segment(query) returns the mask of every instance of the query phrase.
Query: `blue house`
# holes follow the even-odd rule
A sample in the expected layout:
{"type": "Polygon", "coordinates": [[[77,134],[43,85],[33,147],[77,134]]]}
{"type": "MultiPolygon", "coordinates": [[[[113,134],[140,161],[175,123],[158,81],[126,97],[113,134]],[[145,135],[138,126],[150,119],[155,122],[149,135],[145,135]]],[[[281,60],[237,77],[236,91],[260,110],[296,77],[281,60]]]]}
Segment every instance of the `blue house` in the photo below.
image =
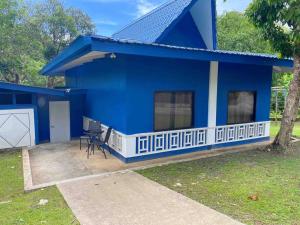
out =
{"type": "MultiPolygon", "coordinates": [[[[271,55],[236,52],[218,50],[217,45],[216,12],[216,0],[172,0],[132,23],[110,37],[96,36],[80,36],[47,65],[43,69],[41,73],[48,76],[65,76],[66,88],[57,90],[27,88],[21,87],[22,91],[32,91],[34,109],[38,121],[36,141],[65,141],[79,136],[82,131],[82,125],[91,120],[101,121],[105,130],[108,126],[113,126],[113,133],[109,144],[115,155],[125,162],[130,162],[214,148],[264,141],[269,139],[270,124],[269,120],[272,73],[274,69],[293,67],[292,60],[279,58],[271,55]],[[39,103],[42,96],[45,100],[42,108],[39,103]]],[[[8,84],[3,84],[7,89],[11,89],[8,84]]]]}

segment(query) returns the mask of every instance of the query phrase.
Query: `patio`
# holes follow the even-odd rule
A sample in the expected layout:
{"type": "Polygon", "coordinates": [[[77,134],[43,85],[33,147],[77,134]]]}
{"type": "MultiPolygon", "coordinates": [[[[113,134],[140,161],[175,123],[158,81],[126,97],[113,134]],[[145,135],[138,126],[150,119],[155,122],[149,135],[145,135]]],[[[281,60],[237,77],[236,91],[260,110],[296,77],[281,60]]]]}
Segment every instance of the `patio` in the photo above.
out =
{"type": "Polygon", "coordinates": [[[103,153],[99,151],[95,151],[95,155],[92,155],[87,159],[86,147],[84,145],[81,151],[79,147],[79,141],[72,141],[67,143],[53,144],[45,144],[37,146],[29,151],[30,162],[33,185],[36,185],[75,178],[90,175],[122,170],[127,168],[125,164],[114,156],[107,153],[107,159],[105,159],[103,153]]]}
{"type": "Polygon", "coordinates": [[[95,155],[91,155],[88,160],[85,149],[85,145],[81,151],[79,145],[79,141],[75,140],[67,143],[53,144],[47,144],[39,145],[29,150],[28,149],[29,161],[29,169],[31,173],[32,181],[32,185],[36,187],[45,185],[46,187],[57,183],[75,178],[84,177],[92,175],[97,175],[130,169],[132,170],[179,162],[214,156],[221,154],[243,151],[249,150],[266,144],[266,141],[259,144],[252,144],[241,147],[232,147],[215,150],[194,152],[195,153],[186,154],[163,158],[127,164],[124,163],[114,156],[107,153],[107,159],[105,159],[103,153],[99,151],[95,151],[95,155]]]}

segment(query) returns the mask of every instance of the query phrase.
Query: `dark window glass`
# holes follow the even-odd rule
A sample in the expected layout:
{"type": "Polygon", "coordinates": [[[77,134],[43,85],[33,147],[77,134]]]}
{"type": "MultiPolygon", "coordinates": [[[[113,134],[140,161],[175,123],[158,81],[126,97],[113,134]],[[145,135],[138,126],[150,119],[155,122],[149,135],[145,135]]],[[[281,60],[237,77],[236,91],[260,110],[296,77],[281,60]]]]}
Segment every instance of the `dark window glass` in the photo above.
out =
{"type": "Polygon", "coordinates": [[[178,129],[190,128],[193,124],[193,92],[159,92],[155,94],[155,131],[169,130],[178,129]]]}
{"type": "Polygon", "coordinates": [[[255,92],[249,92],[243,91],[241,92],[230,92],[229,94],[228,107],[228,124],[234,124],[247,123],[254,122],[255,118],[255,106],[256,96],[255,92]]]}
{"type": "Polygon", "coordinates": [[[16,104],[32,104],[32,95],[30,94],[17,94],[16,97],[16,104]]]}
{"type": "Polygon", "coordinates": [[[13,104],[13,95],[11,94],[0,94],[0,105],[8,105],[13,104]]]}

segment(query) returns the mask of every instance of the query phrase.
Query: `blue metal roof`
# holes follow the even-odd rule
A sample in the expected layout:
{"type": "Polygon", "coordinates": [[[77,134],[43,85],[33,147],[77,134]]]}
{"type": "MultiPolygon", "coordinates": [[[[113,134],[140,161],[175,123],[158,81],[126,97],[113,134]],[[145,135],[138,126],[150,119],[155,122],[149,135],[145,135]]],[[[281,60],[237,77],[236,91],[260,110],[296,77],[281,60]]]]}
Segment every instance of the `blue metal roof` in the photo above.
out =
{"type": "Polygon", "coordinates": [[[151,12],[142,17],[131,24],[127,26],[120,31],[112,35],[113,38],[122,39],[136,40],[147,43],[152,43],[159,39],[159,38],[168,27],[174,22],[183,14],[189,10],[196,1],[197,0],[173,0],[155,9],[151,12]]]}
{"type": "Polygon", "coordinates": [[[84,39],[84,42],[77,40],[61,53],[42,69],[41,73],[45,75],[61,75],[63,71],[59,71],[59,68],[68,63],[92,51],[121,54],[147,56],[164,58],[187,59],[191,60],[212,61],[246,64],[251,64],[271,66],[293,67],[293,60],[289,59],[281,59],[274,55],[240,52],[216,50],[203,49],[168,45],[155,43],[147,43],[131,40],[116,39],[102,36],[92,35],[94,36],[82,36],[77,39],[84,39]]]}
{"type": "Polygon", "coordinates": [[[275,55],[261,53],[243,52],[242,52],[223,50],[215,50],[205,49],[186,47],[169,45],[156,43],[147,43],[139,41],[134,40],[120,39],[112,38],[99,35],[92,35],[91,37],[92,39],[96,39],[104,41],[109,41],[121,43],[126,44],[131,44],[146,45],[151,46],[162,47],[172,49],[178,49],[190,51],[209,52],[215,53],[228,54],[234,55],[249,56],[254,56],[268,58],[280,59],[275,55]]]}
{"type": "Polygon", "coordinates": [[[42,94],[56,96],[66,96],[72,94],[84,94],[85,92],[85,90],[73,89],[64,88],[60,89],[48,88],[39,87],[23,85],[12,83],[11,83],[0,81],[0,89],[3,89],[17,91],[25,92],[42,94]]]}

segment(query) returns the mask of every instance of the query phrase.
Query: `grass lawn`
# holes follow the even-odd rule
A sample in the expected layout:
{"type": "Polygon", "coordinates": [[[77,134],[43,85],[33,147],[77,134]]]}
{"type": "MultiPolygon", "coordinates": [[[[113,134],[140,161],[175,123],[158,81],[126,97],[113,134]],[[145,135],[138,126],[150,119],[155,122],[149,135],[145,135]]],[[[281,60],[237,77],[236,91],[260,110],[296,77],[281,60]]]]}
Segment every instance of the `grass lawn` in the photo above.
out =
{"type": "MultiPolygon", "coordinates": [[[[270,133],[271,137],[275,137],[277,134],[279,130],[280,126],[280,122],[272,122],[271,125],[270,133]]],[[[300,122],[296,122],[295,125],[293,132],[293,135],[299,137],[300,137],[300,122]]]]}
{"type": "Polygon", "coordinates": [[[63,198],[56,187],[51,187],[25,194],[23,190],[22,160],[21,151],[14,151],[9,153],[0,153],[0,225],[7,225],[21,224],[32,225],[44,224],[55,225],[79,224],[68,207],[63,198]],[[46,199],[49,201],[47,205],[42,206],[38,204],[41,199],[46,199]]]}
{"type": "Polygon", "coordinates": [[[139,171],[139,173],[167,187],[191,198],[218,211],[228,215],[244,223],[262,225],[268,224],[293,225],[300,225],[300,152],[292,155],[283,155],[276,153],[269,153],[257,150],[247,152],[231,154],[188,162],[169,165],[139,171]],[[248,199],[251,196],[259,196],[257,201],[248,199]]]}

